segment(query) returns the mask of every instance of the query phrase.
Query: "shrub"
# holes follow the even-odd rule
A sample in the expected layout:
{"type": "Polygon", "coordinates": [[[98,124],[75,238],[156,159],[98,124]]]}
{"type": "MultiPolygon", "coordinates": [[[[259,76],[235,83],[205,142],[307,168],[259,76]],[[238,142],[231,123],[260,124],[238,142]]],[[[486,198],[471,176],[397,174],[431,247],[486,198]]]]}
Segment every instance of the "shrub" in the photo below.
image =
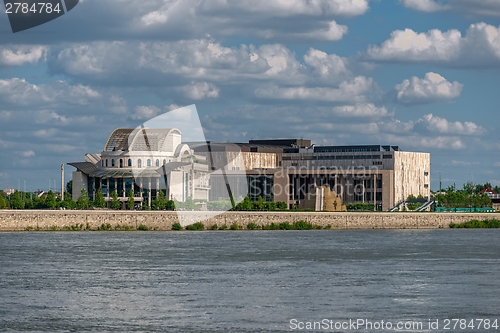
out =
{"type": "Polygon", "coordinates": [[[232,224],[231,223],[230,229],[233,230],[238,230],[239,228],[238,224],[235,222],[232,224]]]}
{"type": "Polygon", "coordinates": [[[219,229],[220,230],[226,230],[228,228],[227,225],[223,224],[225,225],[220,226],[219,229]]]}
{"type": "Polygon", "coordinates": [[[148,231],[149,229],[146,225],[140,224],[137,228],[137,230],[142,231],[148,231]]]}
{"type": "Polygon", "coordinates": [[[109,223],[105,224],[103,223],[99,228],[98,226],[98,230],[103,231],[111,231],[112,229],[111,223],[110,225],[109,223]]]}
{"type": "Polygon", "coordinates": [[[196,231],[200,230],[204,230],[204,224],[202,222],[198,222],[193,224],[192,224],[185,227],[185,230],[196,231]]]}
{"type": "Polygon", "coordinates": [[[210,229],[211,230],[217,230],[218,228],[217,224],[215,224],[211,226],[210,229]]]}
{"type": "Polygon", "coordinates": [[[258,226],[254,223],[248,223],[247,225],[247,229],[252,230],[254,230],[258,228],[258,226]]]}
{"type": "Polygon", "coordinates": [[[450,223],[450,228],[500,228],[500,220],[492,219],[490,220],[479,221],[477,220],[473,220],[466,222],[457,224],[453,223],[450,223]]]}
{"type": "Polygon", "coordinates": [[[173,224],[171,230],[178,231],[183,230],[182,225],[178,222],[177,222],[173,224]]]}
{"type": "Polygon", "coordinates": [[[279,229],[282,230],[291,230],[292,228],[292,224],[291,226],[289,222],[283,222],[279,224],[279,229]]]}
{"type": "Polygon", "coordinates": [[[309,230],[313,229],[313,225],[312,224],[302,220],[301,221],[297,221],[293,223],[293,229],[298,230],[309,230]]]}
{"type": "Polygon", "coordinates": [[[331,224],[327,224],[324,228],[325,229],[331,229],[332,228],[331,224]]]}

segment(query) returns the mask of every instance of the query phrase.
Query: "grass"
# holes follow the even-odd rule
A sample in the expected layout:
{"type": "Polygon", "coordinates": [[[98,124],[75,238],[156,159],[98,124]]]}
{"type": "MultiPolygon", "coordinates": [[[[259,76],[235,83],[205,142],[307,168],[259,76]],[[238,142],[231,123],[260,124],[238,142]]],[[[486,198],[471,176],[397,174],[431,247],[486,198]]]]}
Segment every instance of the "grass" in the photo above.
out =
{"type": "Polygon", "coordinates": [[[492,219],[490,220],[485,220],[481,221],[477,220],[472,220],[467,222],[455,224],[456,223],[450,223],[450,228],[500,228],[500,220],[492,219]]]}

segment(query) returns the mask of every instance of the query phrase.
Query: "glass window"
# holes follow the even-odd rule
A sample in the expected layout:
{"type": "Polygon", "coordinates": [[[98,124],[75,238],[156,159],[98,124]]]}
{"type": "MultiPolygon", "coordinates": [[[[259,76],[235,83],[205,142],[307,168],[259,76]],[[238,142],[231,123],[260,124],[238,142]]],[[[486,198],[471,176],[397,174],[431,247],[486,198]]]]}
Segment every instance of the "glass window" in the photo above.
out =
{"type": "Polygon", "coordinates": [[[128,159],[128,166],[131,167],[132,167],[132,160],[130,159],[128,159]]]}
{"type": "Polygon", "coordinates": [[[138,159],[138,168],[142,168],[142,160],[140,159],[138,159]]]}
{"type": "Polygon", "coordinates": [[[163,160],[163,165],[166,165],[167,163],[166,159],[163,160]]]}
{"type": "Polygon", "coordinates": [[[113,158],[111,161],[111,166],[114,167],[115,165],[115,161],[113,158]]]}
{"type": "Polygon", "coordinates": [[[106,166],[107,168],[108,166],[108,160],[107,158],[105,162],[106,166]]]}
{"type": "Polygon", "coordinates": [[[155,165],[157,166],[155,167],[159,167],[159,159],[156,159],[155,165]]]}
{"type": "Polygon", "coordinates": [[[147,166],[150,167],[151,165],[151,161],[149,158],[147,161],[147,166]]]}
{"type": "Polygon", "coordinates": [[[123,160],[121,159],[120,158],[119,163],[120,168],[123,168],[123,160]]]}

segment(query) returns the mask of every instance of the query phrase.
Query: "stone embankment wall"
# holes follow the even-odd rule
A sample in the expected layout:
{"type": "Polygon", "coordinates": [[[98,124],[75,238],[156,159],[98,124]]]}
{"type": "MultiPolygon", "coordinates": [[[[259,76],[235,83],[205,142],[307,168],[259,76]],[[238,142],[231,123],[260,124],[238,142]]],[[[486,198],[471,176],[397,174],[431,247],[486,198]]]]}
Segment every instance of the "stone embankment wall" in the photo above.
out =
{"type": "Polygon", "coordinates": [[[137,229],[141,224],[152,230],[171,230],[173,224],[180,221],[183,226],[200,221],[208,228],[215,224],[219,227],[225,225],[229,227],[236,222],[242,229],[246,229],[248,223],[254,223],[261,226],[272,223],[293,222],[302,220],[324,227],[330,225],[332,229],[424,229],[447,228],[451,222],[456,223],[464,222],[475,219],[482,220],[495,218],[497,214],[461,213],[356,213],[297,212],[227,212],[217,215],[213,212],[179,212],[179,217],[176,212],[142,212],[100,211],[19,211],[8,210],[0,212],[0,231],[49,230],[70,230],[79,225],[82,230],[89,229],[95,230],[104,224],[109,224],[112,230],[137,229]]]}

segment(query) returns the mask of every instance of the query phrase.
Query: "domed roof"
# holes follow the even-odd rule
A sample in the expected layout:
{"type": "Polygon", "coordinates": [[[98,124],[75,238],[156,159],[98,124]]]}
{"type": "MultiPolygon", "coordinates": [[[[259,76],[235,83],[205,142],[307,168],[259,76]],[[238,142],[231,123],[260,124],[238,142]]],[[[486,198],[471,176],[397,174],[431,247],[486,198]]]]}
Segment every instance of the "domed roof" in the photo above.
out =
{"type": "Polygon", "coordinates": [[[110,136],[104,148],[104,152],[119,151],[143,151],[174,152],[177,147],[177,145],[181,143],[181,133],[178,129],[174,128],[155,129],[145,128],[128,129],[122,128],[120,129],[116,129],[110,136]]]}

